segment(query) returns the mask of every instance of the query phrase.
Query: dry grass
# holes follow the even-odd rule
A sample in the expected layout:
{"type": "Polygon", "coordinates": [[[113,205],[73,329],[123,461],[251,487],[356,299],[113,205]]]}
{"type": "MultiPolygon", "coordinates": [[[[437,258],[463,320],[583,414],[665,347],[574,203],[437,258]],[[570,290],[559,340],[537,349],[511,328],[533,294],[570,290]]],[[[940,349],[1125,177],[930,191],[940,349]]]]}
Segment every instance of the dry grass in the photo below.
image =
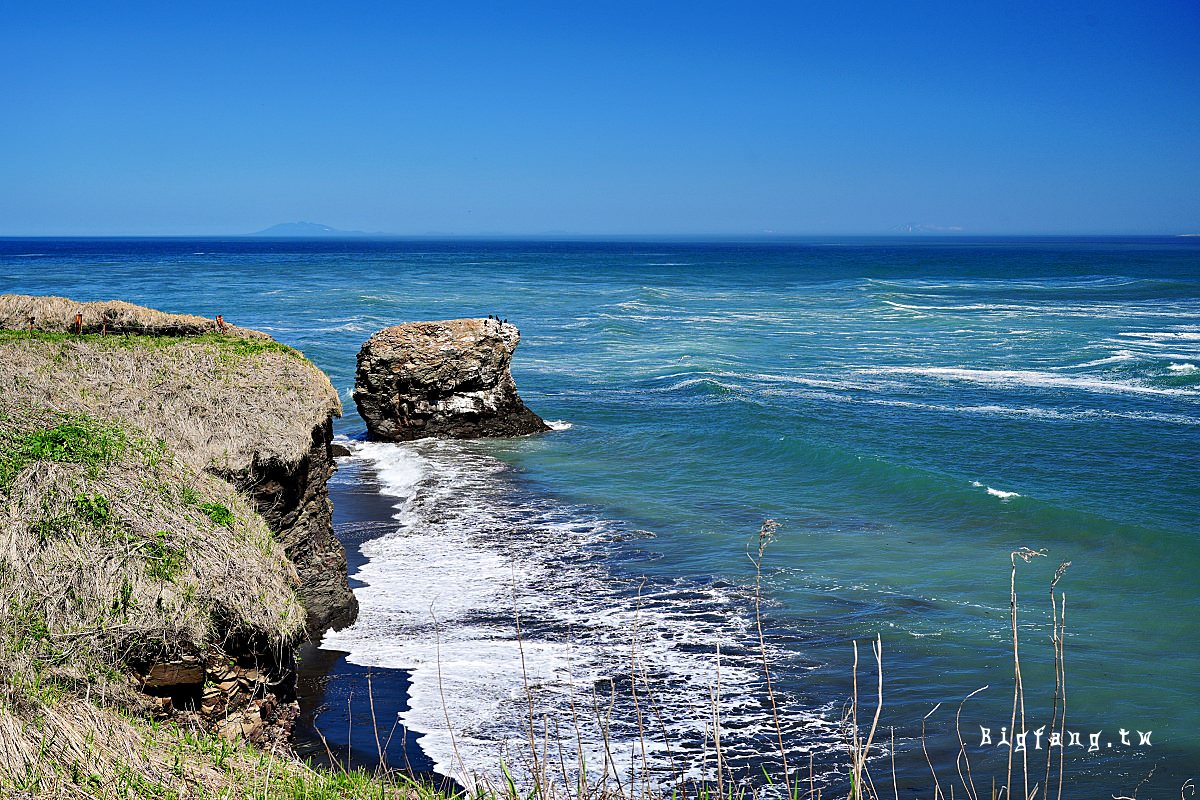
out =
{"type": "Polygon", "coordinates": [[[11,413],[0,415],[0,712],[0,797],[192,798],[283,798],[414,797],[417,793],[409,783],[358,774],[319,773],[288,758],[224,740],[202,730],[155,723],[145,716],[154,706],[129,677],[129,664],[182,655],[198,655],[234,640],[253,641],[259,650],[286,649],[303,634],[304,612],[295,594],[295,572],[264,521],[230,484],[192,468],[164,445],[113,424],[83,417],[11,413]]]}
{"type": "Polygon", "coordinates": [[[145,798],[188,800],[350,800],[370,797],[382,800],[428,800],[439,796],[434,791],[397,776],[377,776],[355,771],[336,773],[318,771],[286,757],[238,743],[230,743],[189,728],[131,718],[73,696],[49,698],[36,703],[36,713],[13,714],[11,699],[0,696],[0,749],[6,765],[25,764],[24,769],[0,770],[0,795],[11,798],[97,798],[101,800],[127,800],[145,798]]]}
{"type": "Polygon", "coordinates": [[[66,420],[45,416],[9,417],[2,422],[8,451],[24,442],[50,439],[47,432],[68,430],[75,439],[99,438],[111,446],[95,459],[63,461],[52,451],[22,469],[8,485],[0,528],[0,601],[10,612],[9,619],[21,620],[24,606],[48,632],[44,657],[50,663],[74,663],[85,653],[113,666],[132,659],[196,653],[221,636],[240,635],[282,643],[292,641],[301,634],[304,612],[295,596],[296,574],[263,519],[228,483],[194,470],[161,445],[85,419],[66,420]]]}
{"type": "Polygon", "coordinates": [[[77,302],[67,298],[5,294],[0,296],[0,329],[53,332],[125,334],[137,334],[161,336],[193,336],[203,334],[219,334],[252,339],[269,339],[268,334],[227,324],[222,328],[216,320],[192,315],[168,313],[120,301],[77,302]],[[81,315],[82,331],[76,328],[77,315],[81,315]]]}
{"type": "Polygon", "coordinates": [[[10,333],[0,336],[0,385],[6,386],[0,412],[46,410],[120,421],[170,443],[180,457],[195,468],[230,473],[244,471],[255,461],[291,464],[300,460],[312,445],[312,431],[332,414],[340,414],[340,400],[324,372],[295,352],[274,342],[210,336],[187,339],[119,336],[26,335],[10,333]]]}
{"type": "Polygon", "coordinates": [[[0,537],[0,684],[0,779],[42,787],[64,780],[63,767],[74,763],[76,784],[94,774],[105,783],[123,773],[152,782],[159,778],[154,753],[113,709],[145,713],[151,705],[128,678],[127,665],[184,655],[200,655],[233,639],[256,642],[259,649],[289,647],[303,632],[304,611],[295,595],[295,573],[263,520],[229,484],[194,470],[163,447],[114,426],[83,418],[64,419],[48,415],[0,416],[0,443],[6,463],[0,537]]]}
{"type": "Polygon", "coordinates": [[[36,797],[361,797],[359,777],[318,775],[305,767],[201,732],[162,727],[141,716],[157,708],[131,675],[140,666],[175,657],[230,652],[262,654],[267,664],[279,664],[305,631],[295,569],[262,517],[234,486],[212,473],[243,473],[267,463],[295,464],[310,451],[313,430],[341,408],[327,377],[296,352],[257,332],[228,327],[221,333],[213,320],[171,315],[123,303],[77,304],[65,299],[6,296],[0,300],[0,444],[0,795],[36,797]],[[83,334],[72,333],[76,314],[83,314],[83,334]]]}

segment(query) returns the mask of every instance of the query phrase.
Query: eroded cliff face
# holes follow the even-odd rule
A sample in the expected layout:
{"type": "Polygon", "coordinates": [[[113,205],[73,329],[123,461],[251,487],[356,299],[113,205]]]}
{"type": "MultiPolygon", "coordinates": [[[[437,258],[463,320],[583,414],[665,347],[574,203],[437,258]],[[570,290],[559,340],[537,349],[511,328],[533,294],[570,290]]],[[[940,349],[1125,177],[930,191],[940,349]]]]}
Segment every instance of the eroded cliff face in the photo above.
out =
{"type": "Polygon", "coordinates": [[[460,319],[444,321],[408,323],[387,328],[370,337],[359,352],[354,399],[371,437],[395,442],[427,437],[462,438],[517,436],[550,430],[543,420],[525,406],[518,394],[509,366],[521,336],[516,326],[493,319],[460,319]]]}
{"type": "Polygon", "coordinates": [[[300,595],[307,613],[306,626],[312,639],[318,639],[325,630],[347,626],[357,617],[358,603],[348,584],[346,554],[335,534],[332,522],[332,507],[327,484],[336,468],[332,452],[332,419],[328,417],[312,429],[310,449],[293,463],[256,459],[244,470],[223,476],[247,493],[284,547],[300,578],[300,595]]]}

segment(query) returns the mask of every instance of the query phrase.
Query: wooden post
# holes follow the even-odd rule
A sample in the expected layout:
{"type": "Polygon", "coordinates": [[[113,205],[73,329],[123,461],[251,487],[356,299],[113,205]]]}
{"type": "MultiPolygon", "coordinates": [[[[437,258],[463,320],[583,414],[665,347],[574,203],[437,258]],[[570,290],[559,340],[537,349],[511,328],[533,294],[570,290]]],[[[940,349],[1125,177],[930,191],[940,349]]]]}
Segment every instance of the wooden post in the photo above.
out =
{"type": "Polygon", "coordinates": [[[77,335],[81,335],[83,326],[83,317],[82,313],[76,313],[75,318],[75,326],[77,335]]]}
{"type": "Polygon", "coordinates": [[[32,314],[28,318],[28,331],[30,336],[32,337],[34,328],[35,318],[32,314]]]}

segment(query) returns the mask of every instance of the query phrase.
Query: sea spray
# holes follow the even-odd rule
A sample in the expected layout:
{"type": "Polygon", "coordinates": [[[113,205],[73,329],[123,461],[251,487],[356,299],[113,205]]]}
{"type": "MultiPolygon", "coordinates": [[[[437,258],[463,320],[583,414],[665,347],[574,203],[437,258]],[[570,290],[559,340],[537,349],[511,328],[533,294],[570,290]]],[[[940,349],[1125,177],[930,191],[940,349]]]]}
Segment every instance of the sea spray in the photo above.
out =
{"type": "MultiPolygon", "coordinates": [[[[412,444],[352,443],[353,455],[375,474],[382,492],[396,499],[396,531],[362,545],[366,563],[353,577],[362,583],[360,620],[350,629],[326,635],[322,646],[348,651],[352,664],[411,670],[410,707],[399,720],[411,732],[424,734],[420,744],[441,772],[467,783],[474,774],[498,780],[500,764],[529,759],[529,715],[532,702],[537,739],[557,765],[559,745],[572,773],[582,757],[594,779],[606,768],[626,780],[632,768],[637,781],[663,785],[675,777],[712,777],[711,705],[720,680],[724,757],[745,773],[751,763],[763,763],[761,744],[772,730],[745,588],[680,578],[666,583],[619,577],[608,569],[608,545],[644,534],[585,508],[522,492],[507,466],[470,443],[424,440],[412,444]]],[[[804,708],[784,695],[785,729],[798,754],[833,750],[837,743],[830,709],[804,708]]]]}

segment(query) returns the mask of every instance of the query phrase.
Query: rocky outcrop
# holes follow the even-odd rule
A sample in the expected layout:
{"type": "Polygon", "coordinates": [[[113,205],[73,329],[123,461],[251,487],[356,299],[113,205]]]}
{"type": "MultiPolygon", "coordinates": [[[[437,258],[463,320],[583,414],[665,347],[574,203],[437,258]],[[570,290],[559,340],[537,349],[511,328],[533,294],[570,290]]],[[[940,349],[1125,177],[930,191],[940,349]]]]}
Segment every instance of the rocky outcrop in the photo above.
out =
{"type": "Polygon", "coordinates": [[[428,437],[461,438],[518,436],[550,430],[543,420],[526,407],[519,397],[509,367],[521,335],[515,326],[495,319],[462,319],[445,321],[408,323],[380,330],[365,343],[359,353],[354,399],[372,438],[399,441],[428,437]]]}
{"type": "Polygon", "coordinates": [[[262,746],[283,745],[299,712],[292,685],[295,668],[290,653],[271,652],[260,644],[243,644],[236,648],[211,647],[203,656],[185,656],[167,661],[161,661],[135,668],[132,677],[134,685],[151,698],[151,713],[157,717],[192,723],[212,730],[228,741],[244,738],[262,746]],[[278,661],[279,654],[287,657],[283,663],[278,661]]]}
{"type": "Polygon", "coordinates": [[[332,523],[332,507],[327,484],[336,468],[332,450],[332,422],[329,418],[312,429],[312,444],[307,453],[294,462],[256,459],[242,471],[225,476],[253,499],[259,511],[284,547],[300,578],[300,594],[306,610],[308,631],[315,640],[328,628],[341,628],[353,622],[357,615],[358,603],[348,584],[346,554],[334,531],[332,523]]]}

